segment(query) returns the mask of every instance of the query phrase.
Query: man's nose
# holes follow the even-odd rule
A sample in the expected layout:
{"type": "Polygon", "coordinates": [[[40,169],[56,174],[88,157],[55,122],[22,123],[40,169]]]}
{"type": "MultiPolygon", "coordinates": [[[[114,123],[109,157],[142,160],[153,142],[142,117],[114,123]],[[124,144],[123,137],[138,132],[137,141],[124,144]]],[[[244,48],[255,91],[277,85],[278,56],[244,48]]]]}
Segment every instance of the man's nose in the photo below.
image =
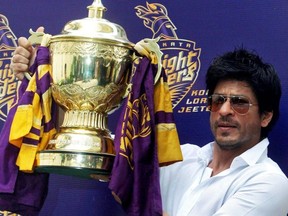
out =
{"type": "Polygon", "coordinates": [[[222,105],[219,111],[219,114],[224,116],[229,114],[234,113],[234,111],[230,102],[230,101],[229,97],[222,105]]]}

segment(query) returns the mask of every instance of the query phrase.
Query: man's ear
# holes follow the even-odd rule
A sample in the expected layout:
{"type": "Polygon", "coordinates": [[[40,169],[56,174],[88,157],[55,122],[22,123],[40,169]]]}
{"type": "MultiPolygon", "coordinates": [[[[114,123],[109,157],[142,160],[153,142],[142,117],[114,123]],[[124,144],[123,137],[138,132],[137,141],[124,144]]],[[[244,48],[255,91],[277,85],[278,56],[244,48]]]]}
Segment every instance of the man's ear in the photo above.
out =
{"type": "Polygon", "coordinates": [[[263,127],[267,127],[271,120],[273,116],[273,111],[271,112],[264,112],[261,116],[261,126],[263,127]]]}

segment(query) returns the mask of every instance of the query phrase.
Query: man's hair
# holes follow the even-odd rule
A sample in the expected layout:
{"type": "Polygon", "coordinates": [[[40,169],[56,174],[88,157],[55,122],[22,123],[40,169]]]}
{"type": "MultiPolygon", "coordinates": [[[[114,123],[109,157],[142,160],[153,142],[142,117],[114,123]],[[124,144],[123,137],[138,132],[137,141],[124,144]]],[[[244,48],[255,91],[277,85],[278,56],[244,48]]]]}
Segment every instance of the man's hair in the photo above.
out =
{"type": "Polygon", "coordinates": [[[208,96],[212,95],[219,81],[228,80],[232,80],[243,81],[249,84],[256,97],[259,108],[259,114],[262,114],[266,112],[273,112],[273,116],[271,122],[266,128],[262,128],[261,135],[262,138],[267,137],[269,132],[272,128],[276,122],[279,117],[279,107],[281,95],[281,87],[280,80],[275,70],[272,65],[263,62],[259,56],[253,52],[249,52],[243,48],[239,48],[241,49],[236,49],[232,52],[228,52],[221,56],[215,58],[212,62],[208,69],[206,76],[206,88],[208,91],[208,96]]]}

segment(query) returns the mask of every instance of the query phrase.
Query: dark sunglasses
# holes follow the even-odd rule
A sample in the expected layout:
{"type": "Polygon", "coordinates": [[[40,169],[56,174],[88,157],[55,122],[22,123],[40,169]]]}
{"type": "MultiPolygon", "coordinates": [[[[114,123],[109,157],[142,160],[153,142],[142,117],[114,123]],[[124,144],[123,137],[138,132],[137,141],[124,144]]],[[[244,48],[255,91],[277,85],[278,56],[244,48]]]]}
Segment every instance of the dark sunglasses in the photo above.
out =
{"type": "Polygon", "coordinates": [[[235,112],[242,115],[246,114],[249,110],[250,106],[254,105],[258,105],[256,104],[252,104],[247,97],[243,96],[231,95],[230,96],[217,94],[214,94],[208,97],[208,107],[211,112],[215,112],[219,111],[224,103],[229,99],[230,105],[235,112]]]}

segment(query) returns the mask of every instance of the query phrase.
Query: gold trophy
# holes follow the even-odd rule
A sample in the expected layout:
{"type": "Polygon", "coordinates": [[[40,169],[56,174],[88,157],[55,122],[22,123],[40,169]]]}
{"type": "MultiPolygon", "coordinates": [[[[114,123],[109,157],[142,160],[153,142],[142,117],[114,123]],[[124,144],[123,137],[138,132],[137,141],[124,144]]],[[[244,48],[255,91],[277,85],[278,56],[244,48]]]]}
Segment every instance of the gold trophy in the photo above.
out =
{"type": "Polygon", "coordinates": [[[36,171],[72,175],[83,177],[89,177],[93,176],[101,180],[106,180],[112,169],[115,154],[114,149],[113,140],[107,127],[107,116],[117,108],[119,107],[131,78],[133,57],[134,51],[132,43],[128,41],[125,31],[122,27],[103,18],[103,14],[106,9],[102,4],[100,0],[95,0],[88,8],[88,17],[83,19],[68,22],[64,27],[60,35],[56,35],[51,37],[49,48],[51,57],[51,62],[53,74],[52,95],[57,104],[61,107],[64,112],[63,122],[59,130],[54,139],[50,140],[46,149],[37,153],[36,166],[36,171]]]}

